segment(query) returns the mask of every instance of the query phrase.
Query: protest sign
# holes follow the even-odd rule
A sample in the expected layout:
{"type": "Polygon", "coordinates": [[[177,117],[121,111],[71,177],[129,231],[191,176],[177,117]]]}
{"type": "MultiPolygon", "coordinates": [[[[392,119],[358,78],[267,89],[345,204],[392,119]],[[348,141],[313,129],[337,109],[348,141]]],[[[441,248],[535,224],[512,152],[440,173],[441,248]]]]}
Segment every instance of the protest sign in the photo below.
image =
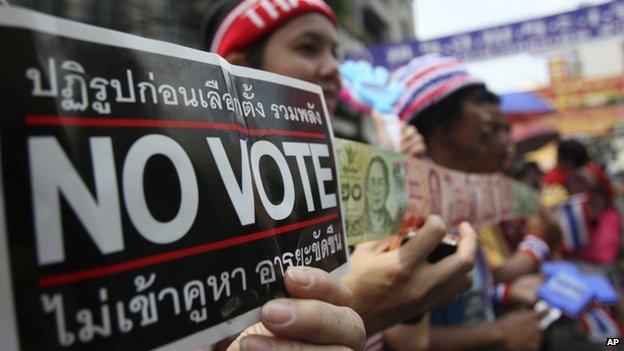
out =
{"type": "Polygon", "coordinates": [[[545,301],[549,304],[562,310],[566,315],[576,318],[590,305],[594,296],[592,288],[588,285],[583,276],[580,272],[566,271],[562,271],[544,283],[539,289],[537,295],[540,299],[545,301]]]}
{"type": "Polygon", "coordinates": [[[573,317],[578,318],[588,305],[593,304],[604,306],[614,305],[618,303],[619,299],[617,291],[606,276],[595,274],[589,274],[581,272],[575,263],[567,261],[556,261],[542,264],[541,270],[544,274],[546,281],[539,290],[538,295],[551,305],[564,304],[564,312],[573,317]]]}
{"type": "Polygon", "coordinates": [[[232,66],[219,57],[201,51],[72,22],[22,9],[0,8],[0,40],[3,44],[0,138],[1,151],[0,267],[0,309],[3,348],[30,350],[192,349],[205,346],[239,331],[258,320],[260,306],[269,300],[286,294],[282,277],[288,266],[305,265],[321,268],[338,277],[348,269],[331,126],[320,86],[251,69],[232,66]]]}

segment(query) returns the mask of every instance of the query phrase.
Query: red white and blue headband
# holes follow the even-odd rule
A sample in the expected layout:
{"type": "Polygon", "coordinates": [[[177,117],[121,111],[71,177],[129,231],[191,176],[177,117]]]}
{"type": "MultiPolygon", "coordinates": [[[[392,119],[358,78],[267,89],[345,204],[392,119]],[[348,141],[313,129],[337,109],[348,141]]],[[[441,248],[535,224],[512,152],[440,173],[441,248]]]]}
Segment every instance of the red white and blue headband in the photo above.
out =
{"type": "Polygon", "coordinates": [[[232,52],[241,51],[252,45],[266,35],[296,16],[306,13],[319,13],[327,17],[333,24],[337,26],[337,19],[331,8],[323,0],[244,0],[231,11],[219,25],[211,46],[211,52],[224,56],[232,52]]]}
{"type": "Polygon", "coordinates": [[[409,121],[417,117],[420,112],[462,88],[470,86],[483,86],[484,82],[468,73],[463,65],[456,58],[434,54],[428,54],[411,60],[408,64],[399,68],[392,76],[389,82],[404,85],[406,89],[396,102],[392,111],[403,120],[409,121]]]}

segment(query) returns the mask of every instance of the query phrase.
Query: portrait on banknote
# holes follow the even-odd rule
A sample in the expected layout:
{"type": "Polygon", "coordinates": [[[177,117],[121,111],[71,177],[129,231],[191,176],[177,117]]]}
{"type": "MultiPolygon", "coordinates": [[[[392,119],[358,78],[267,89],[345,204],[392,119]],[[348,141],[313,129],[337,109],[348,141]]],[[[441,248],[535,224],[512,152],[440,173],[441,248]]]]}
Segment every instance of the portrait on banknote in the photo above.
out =
{"type": "Polygon", "coordinates": [[[367,228],[373,233],[387,233],[391,231],[393,226],[393,219],[386,205],[390,191],[389,169],[385,161],[381,157],[377,156],[370,160],[364,180],[365,189],[364,196],[364,207],[363,212],[359,218],[352,224],[355,229],[360,227],[367,228]]]}
{"type": "Polygon", "coordinates": [[[429,213],[429,194],[427,190],[427,183],[429,171],[431,167],[431,163],[415,158],[408,158],[406,162],[406,181],[408,200],[401,231],[403,231],[420,226],[424,222],[425,218],[429,213]]]}
{"type": "Polygon", "coordinates": [[[402,155],[384,149],[374,148],[364,144],[342,141],[338,140],[339,164],[341,175],[341,192],[345,210],[347,233],[350,243],[358,243],[375,239],[397,233],[405,211],[407,199],[405,179],[405,160],[402,155]]]}
{"type": "Polygon", "coordinates": [[[428,187],[430,199],[430,208],[431,214],[435,214],[442,215],[442,189],[440,176],[435,168],[430,168],[428,176],[428,187]]]}
{"type": "Polygon", "coordinates": [[[453,171],[454,172],[449,172],[449,177],[451,186],[451,190],[452,199],[449,200],[449,216],[447,221],[450,226],[457,226],[463,221],[467,220],[469,209],[468,210],[469,205],[468,192],[466,181],[465,182],[466,175],[465,173],[453,171]]]}

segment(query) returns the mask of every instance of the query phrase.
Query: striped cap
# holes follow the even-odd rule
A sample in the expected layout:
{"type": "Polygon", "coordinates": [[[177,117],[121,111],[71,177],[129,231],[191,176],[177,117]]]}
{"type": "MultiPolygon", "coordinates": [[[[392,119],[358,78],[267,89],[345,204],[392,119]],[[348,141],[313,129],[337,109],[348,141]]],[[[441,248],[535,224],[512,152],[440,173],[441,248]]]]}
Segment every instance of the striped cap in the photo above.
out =
{"type": "Polygon", "coordinates": [[[420,112],[460,89],[469,86],[484,85],[483,81],[470,75],[457,58],[433,54],[429,54],[412,59],[409,63],[397,69],[390,79],[390,83],[403,84],[406,88],[393,107],[393,112],[399,116],[401,120],[409,121],[415,119],[420,112]]]}

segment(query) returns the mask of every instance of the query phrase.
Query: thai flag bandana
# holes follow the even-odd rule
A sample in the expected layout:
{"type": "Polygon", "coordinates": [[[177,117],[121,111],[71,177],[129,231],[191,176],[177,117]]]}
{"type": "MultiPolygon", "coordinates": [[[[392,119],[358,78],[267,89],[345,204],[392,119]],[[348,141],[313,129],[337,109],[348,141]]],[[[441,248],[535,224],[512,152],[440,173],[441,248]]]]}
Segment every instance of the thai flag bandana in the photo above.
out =
{"type": "Polygon", "coordinates": [[[562,230],[562,244],[566,251],[572,251],[585,246],[589,243],[589,235],[586,211],[585,206],[587,201],[587,197],[584,194],[572,195],[569,200],[558,208],[557,211],[558,220],[562,230]]]}
{"type": "Polygon", "coordinates": [[[408,121],[414,118],[422,111],[458,90],[471,85],[484,85],[483,81],[469,74],[459,60],[453,57],[432,54],[428,54],[414,59],[397,70],[390,79],[390,83],[404,85],[405,90],[393,107],[393,112],[398,115],[400,119],[408,121]]]}
{"type": "Polygon", "coordinates": [[[326,16],[333,24],[337,26],[337,18],[329,6],[323,0],[244,0],[227,15],[221,23],[215,35],[210,51],[224,57],[229,53],[243,50],[250,46],[266,35],[296,16],[306,13],[316,12],[326,16]]]}

